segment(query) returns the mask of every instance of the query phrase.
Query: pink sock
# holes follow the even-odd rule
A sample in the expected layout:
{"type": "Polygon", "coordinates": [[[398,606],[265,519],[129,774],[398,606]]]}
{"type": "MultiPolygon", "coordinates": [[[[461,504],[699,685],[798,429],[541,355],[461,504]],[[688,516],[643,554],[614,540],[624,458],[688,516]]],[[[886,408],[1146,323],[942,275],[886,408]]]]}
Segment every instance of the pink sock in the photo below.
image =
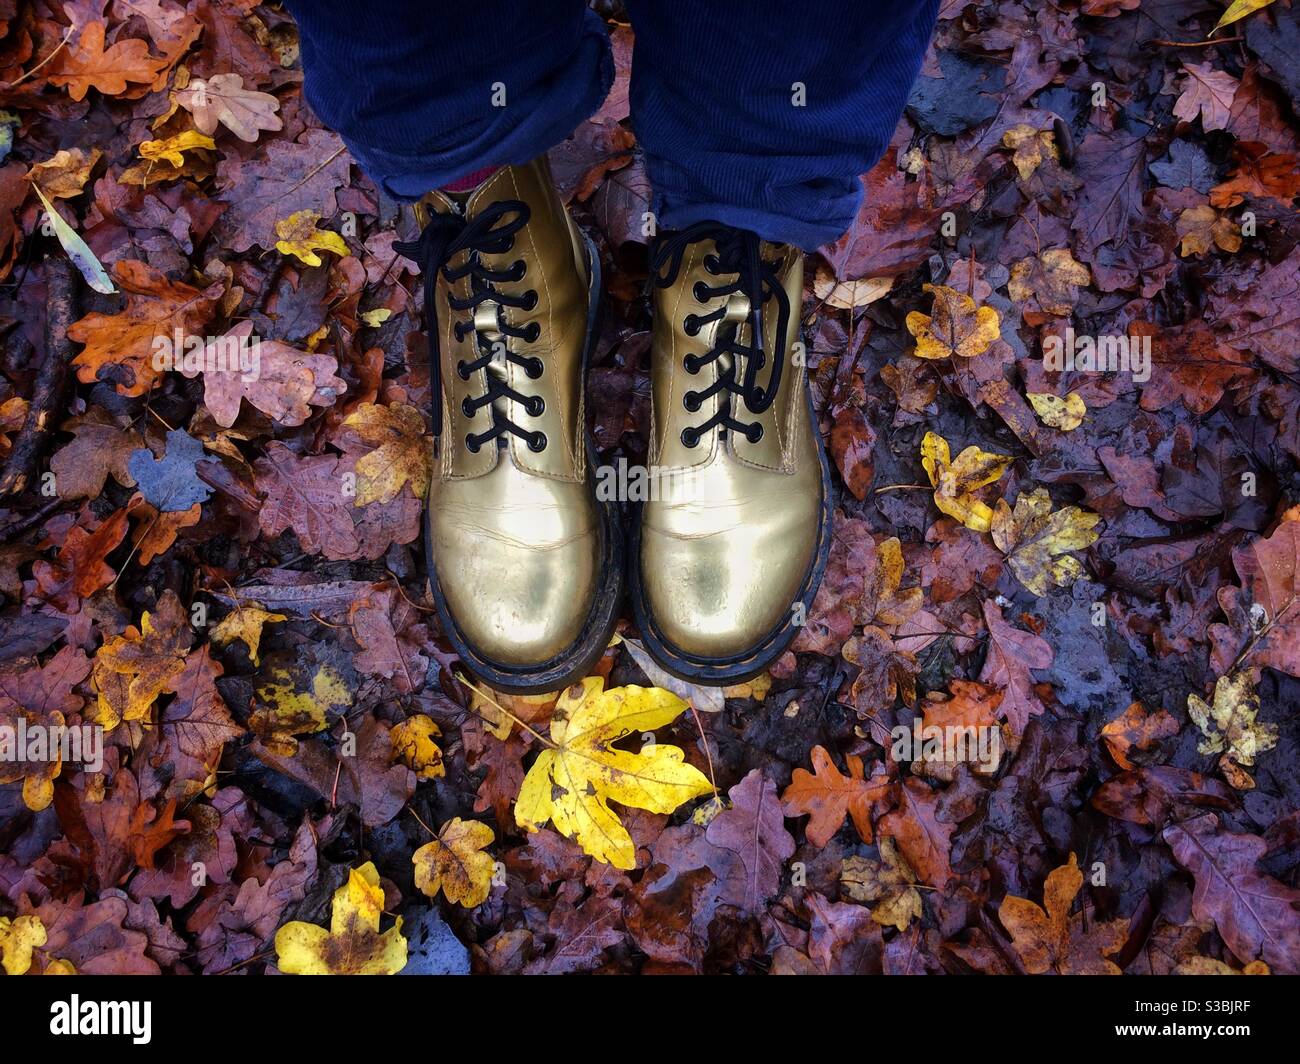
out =
{"type": "Polygon", "coordinates": [[[489,166],[473,172],[442,186],[442,191],[457,193],[467,192],[472,190],[501,168],[497,166],[489,166]]]}

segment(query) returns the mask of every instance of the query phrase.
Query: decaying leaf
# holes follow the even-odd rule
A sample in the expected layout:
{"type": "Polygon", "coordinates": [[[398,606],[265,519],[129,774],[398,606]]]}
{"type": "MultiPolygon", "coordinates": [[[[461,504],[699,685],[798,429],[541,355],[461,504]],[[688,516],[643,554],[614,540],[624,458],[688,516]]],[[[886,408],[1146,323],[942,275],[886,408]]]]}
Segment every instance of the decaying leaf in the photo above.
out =
{"type": "Polygon", "coordinates": [[[422,779],[434,779],[444,777],[446,773],[442,751],[435,740],[441,736],[441,730],[435,722],[425,714],[414,714],[393,727],[390,734],[394,758],[399,759],[422,779]]]}
{"type": "Polygon", "coordinates": [[[1034,974],[1120,975],[1122,971],[1106,957],[1117,952],[1125,942],[1128,932],[1127,921],[1087,921],[1082,912],[1071,917],[1070,910],[1083,884],[1083,875],[1078,866],[1076,856],[1071,852],[1069,862],[1048,874],[1044,887],[1043,907],[1028,899],[1009,895],[1003,899],[998,911],[999,920],[1012,936],[1012,944],[1027,973],[1034,974]]]}
{"type": "Polygon", "coordinates": [[[339,234],[318,228],[321,217],[317,211],[303,210],[294,213],[287,218],[276,222],[275,231],[277,237],[276,250],[285,255],[291,255],[307,266],[320,266],[322,261],[316,252],[321,250],[330,251],[344,257],[351,253],[339,234]]]}
{"type": "Polygon", "coordinates": [[[827,749],[816,745],[811,752],[813,774],[799,767],[793,770],[791,783],[782,794],[781,801],[786,817],[812,815],[805,832],[813,846],[824,847],[841,826],[846,815],[850,816],[862,840],[870,843],[873,837],[871,815],[873,807],[884,803],[891,786],[887,772],[878,764],[869,779],[865,778],[862,759],[854,755],[846,755],[849,776],[840,775],[827,749]]]}
{"type": "Polygon", "coordinates": [[[1096,541],[1099,534],[1094,530],[1101,516],[1070,505],[1054,512],[1050,497],[1044,488],[1018,496],[1014,509],[1000,498],[994,511],[990,528],[994,542],[1006,554],[1008,564],[1019,581],[1033,593],[1040,596],[1048,594],[1052,586],[1068,587],[1083,573],[1082,563],[1069,552],[1083,549],[1096,541]]]}
{"type": "Polygon", "coordinates": [[[336,891],[333,898],[330,930],[300,921],[288,922],[276,932],[275,941],[278,969],[289,975],[395,975],[407,964],[407,940],[401,935],[402,919],[398,916],[393,927],[381,934],[379,930],[384,904],[384,895],[374,863],[368,862],[349,872],[348,882],[336,891]]]}
{"type": "Polygon", "coordinates": [[[175,94],[176,101],[193,115],[195,125],[199,132],[211,136],[217,129],[219,124],[224,125],[243,141],[255,143],[260,132],[281,130],[283,123],[278,115],[279,101],[272,95],[243,87],[243,77],[236,73],[215,74],[209,79],[193,79],[175,94]]]}
{"type": "Polygon", "coordinates": [[[1000,335],[999,316],[994,308],[977,304],[973,298],[946,286],[926,284],[922,288],[933,296],[932,316],[914,310],[906,316],[907,330],[917,339],[914,356],[925,359],[938,359],[950,357],[969,358],[983,353],[1000,335]]]}
{"type": "Polygon", "coordinates": [[[1218,677],[1215,686],[1212,705],[1194,693],[1188,695],[1188,714],[1205,737],[1197,749],[1203,754],[1220,753],[1236,765],[1249,767],[1254,765],[1259,754],[1276,746],[1278,739],[1278,726],[1257,720],[1260,705],[1256,687],[1259,677],[1258,669],[1247,669],[1232,675],[1218,677]]]}
{"type": "Polygon", "coordinates": [[[491,855],[483,851],[495,841],[495,834],[488,825],[475,821],[466,821],[456,817],[444,824],[435,839],[416,850],[413,855],[416,887],[432,899],[441,891],[450,902],[471,908],[481,905],[491,892],[495,863],[491,855]]]}
{"type": "Polygon", "coordinates": [[[1087,409],[1084,399],[1077,392],[1071,392],[1064,397],[1048,393],[1027,393],[1026,397],[1043,423],[1053,428],[1068,432],[1078,428],[1083,422],[1087,409]]]}
{"type": "Polygon", "coordinates": [[[988,453],[973,445],[966,448],[953,461],[946,439],[928,431],[921,444],[922,464],[935,490],[934,501],[940,510],[962,522],[966,527],[978,532],[990,531],[993,511],[972,494],[976,489],[998,481],[1015,459],[1009,456],[988,453]]]}
{"type": "Polygon", "coordinates": [[[883,926],[893,926],[902,933],[915,920],[921,919],[923,910],[921,894],[916,888],[915,874],[895,846],[894,840],[886,836],[879,841],[880,860],[857,856],[846,857],[843,862],[840,875],[841,887],[848,896],[858,902],[871,903],[872,919],[883,926]]]}

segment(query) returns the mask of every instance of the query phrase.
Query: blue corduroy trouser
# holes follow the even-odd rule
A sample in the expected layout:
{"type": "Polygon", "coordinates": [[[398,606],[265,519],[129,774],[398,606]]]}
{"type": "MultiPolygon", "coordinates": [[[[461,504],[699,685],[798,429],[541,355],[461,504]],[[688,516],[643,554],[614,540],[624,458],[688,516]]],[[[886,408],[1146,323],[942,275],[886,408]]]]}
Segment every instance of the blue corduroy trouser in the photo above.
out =
{"type": "MultiPolygon", "coordinates": [[[[835,239],[852,223],[863,193],[858,176],[872,166],[887,145],[919,68],[936,18],[938,0],[626,0],[635,35],[630,101],[632,125],[646,157],[660,228],[678,228],[709,218],[810,250],[835,239]]],[[[300,28],[307,99],[323,122],[340,133],[361,168],[392,197],[407,200],[485,167],[526,162],[563,140],[604,101],[614,75],[605,24],[580,0],[473,0],[461,4],[422,0],[287,0],[300,28]]]]}

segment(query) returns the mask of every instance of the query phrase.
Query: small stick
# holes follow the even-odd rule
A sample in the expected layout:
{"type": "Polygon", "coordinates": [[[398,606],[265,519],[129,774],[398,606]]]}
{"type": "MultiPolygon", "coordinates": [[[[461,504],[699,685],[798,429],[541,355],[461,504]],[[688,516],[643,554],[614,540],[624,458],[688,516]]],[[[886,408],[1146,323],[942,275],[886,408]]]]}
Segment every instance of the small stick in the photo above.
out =
{"type": "Polygon", "coordinates": [[[46,307],[45,352],[34,382],[32,396],[26,419],[0,474],[0,495],[17,494],[25,490],[49,441],[54,421],[63,409],[69,364],[74,354],[73,343],[67,336],[68,328],[78,316],[77,300],[80,275],[69,260],[59,257],[46,260],[47,298],[46,307]]]}

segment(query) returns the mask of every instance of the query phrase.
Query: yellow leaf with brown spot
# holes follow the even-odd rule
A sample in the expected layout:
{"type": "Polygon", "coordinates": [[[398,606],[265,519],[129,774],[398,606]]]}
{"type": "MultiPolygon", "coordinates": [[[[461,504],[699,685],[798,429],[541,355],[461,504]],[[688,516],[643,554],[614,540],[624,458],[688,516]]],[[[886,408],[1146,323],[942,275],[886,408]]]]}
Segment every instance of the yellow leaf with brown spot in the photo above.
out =
{"type": "MultiPolygon", "coordinates": [[[[1232,675],[1218,677],[1211,706],[1195,693],[1188,696],[1188,713],[1205,738],[1197,747],[1201,754],[1220,753],[1230,765],[1253,767],[1259,754],[1276,746],[1278,739],[1278,726],[1257,720],[1260,704],[1256,688],[1259,677],[1259,669],[1247,669],[1232,675]]],[[[1237,789],[1249,789],[1253,781],[1242,787],[1245,781],[1229,770],[1230,780],[1237,789]]],[[[1247,781],[1250,774],[1242,773],[1247,781]]]]}
{"type": "Polygon", "coordinates": [[[257,686],[255,708],[249,719],[249,727],[271,752],[288,757],[293,756],[298,748],[295,736],[319,733],[329,727],[329,712],[337,712],[352,704],[352,695],[341,675],[328,665],[321,665],[304,685],[301,677],[288,667],[279,667],[272,670],[269,681],[257,686]]]}
{"type": "Polygon", "coordinates": [[[927,432],[921,444],[922,464],[935,491],[934,500],[940,510],[974,531],[987,532],[991,526],[992,509],[971,494],[978,488],[996,482],[1015,459],[983,451],[973,445],[966,448],[952,461],[947,440],[933,432],[927,432]]]}
{"type": "Polygon", "coordinates": [[[441,730],[431,718],[424,714],[414,714],[393,727],[390,732],[393,760],[400,760],[422,779],[434,779],[446,776],[442,751],[435,741],[441,734],[441,730]]]}
{"type": "Polygon", "coordinates": [[[122,722],[146,720],[156,699],[184,668],[186,655],[192,642],[192,633],[184,607],[171,589],[164,592],[155,611],[143,613],[139,629],[129,625],[122,635],[107,639],[96,655],[91,675],[92,685],[98,697],[92,718],[109,731],[122,722]]]}
{"type": "Polygon", "coordinates": [[[1046,490],[1041,488],[1029,493],[1022,492],[1013,509],[1003,500],[999,500],[991,522],[991,531],[994,542],[1006,556],[1012,572],[1027,589],[1039,596],[1047,595],[1052,586],[1067,587],[1082,573],[1082,563],[1068,552],[1086,548],[1099,538],[1095,528],[1101,516],[1072,505],[1052,512],[1052,502],[1046,490]]]}
{"type": "Polygon", "coordinates": [[[1042,422],[1050,427],[1063,431],[1072,431],[1081,425],[1087,412],[1086,403],[1078,393],[1072,392],[1063,397],[1048,393],[1026,393],[1026,397],[1042,422]]]}
{"type": "Polygon", "coordinates": [[[516,822],[529,831],[538,831],[549,819],[563,836],[573,838],[584,851],[599,861],[629,870],[635,867],[635,846],[629,833],[609,806],[608,802],[668,814],[690,799],[714,789],[701,771],[686,763],[681,748],[662,743],[646,743],[638,753],[613,748],[613,744],[631,734],[641,735],[669,724],[688,708],[687,703],[667,690],[630,685],[605,691],[602,677],[590,677],[562,692],[551,718],[550,735],[554,747],[543,750],[526,775],[516,803],[516,822]]]}
{"type": "Polygon", "coordinates": [[[408,483],[417,498],[425,498],[431,473],[431,450],[425,431],[424,417],[413,407],[401,404],[386,406],[367,403],[359,407],[342,422],[374,449],[356,461],[357,480],[354,506],[361,507],[374,502],[385,504],[392,501],[408,483]]]}
{"type": "Polygon", "coordinates": [[[917,342],[914,354],[922,359],[939,359],[955,356],[969,358],[983,353],[1000,335],[999,316],[994,308],[977,304],[973,298],[949,287],[925,284],[922,288],[933,295],[932,316],[914,310],[907,315],[906,326],[917,342]]]}
{"type": "Polygon", "coordinates": [[[322,215],[312,210],[301,210],[274,224],[277,238],[276,250],[285,255],[292,255],[305,265],[318,267],[322,261],[316,251],[321,250],[333,252],[342,257],[351,255],[347,245],[338,233],[317,228],[322,215]]]}
{"type": "Polygon", "coordinates": [[[14,976],[25,975],[31,967],[34,950],[45,945],[47,938],[46,930],[38,915],[24,915],[13,918],[0,917],[0,954],[3,958],[3,968],[7,975],[14,976]]]}
{"type": "Polygon", "coordinates": [[[259,664],[260,640],[264,626],[268,623],[284,622],[288,619],[285,614],[268,612],[255,602],[249,602],[238,606],[213,628],[210,641],[219,644],[226,644],[238,639],[247,646],[249,659],[255,667],[259,664]]]}
{"type": "Polygon", "coordinates": [[[457,817],[443,825],[436,838],[415,851],[413,857],[415,886],[430,898],[435,898],[441,890],[450,902],[471,908],[481,905],[491,892],[495,863],[492,857],[483,851],[495,840],[494,831],[486,824],[457,817]]]}
{"type": "Polygon", "coordinates": [[[1043,315],[1068,316],[1072,311],[1078,296],[1078,287],[1091,284],[1091,274],[1087,266],[1075,260],[1068,248],[1054,248],[1018,261],[1012,266],[1008,283],[1008,292],[1014,302],[1023,304],[1022,313],[1029,311],[1026,320],[1030,320],[1036,305],[1043,315]]]}
{"type": "Polygon", "coordinates": [[[393,975],[401,971],[407,964],[407,942],[401,933],[402,919],[397,918],[394,926],[381,934],[379,928],[384,902],[384,895],[374,863],[369,862],[349,872],[349,882],[338,889],[333,896],[330,929],[299,921],[287,922],[275,935],[277,966],[282,973],[293,975],[393,975]]]}

